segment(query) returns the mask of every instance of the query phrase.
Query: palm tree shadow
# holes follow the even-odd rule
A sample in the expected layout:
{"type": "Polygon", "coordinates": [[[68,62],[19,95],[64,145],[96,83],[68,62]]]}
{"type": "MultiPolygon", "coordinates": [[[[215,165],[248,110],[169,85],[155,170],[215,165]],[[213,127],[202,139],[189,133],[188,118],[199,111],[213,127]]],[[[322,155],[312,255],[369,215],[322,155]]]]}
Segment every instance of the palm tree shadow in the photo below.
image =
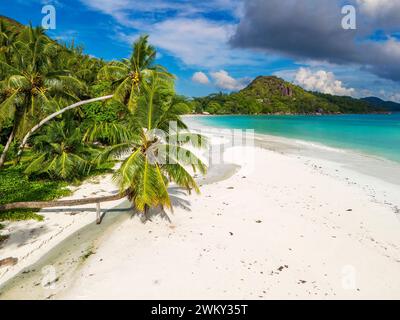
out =
{"type": "MultiPolygon", "coordinates": [[[[96,213],[97,211],[95,207],[91,208],[66,208],[46,209],[42,209],[41,212],[64,213],[72,216],[83,212],[91,212],[96,213]]],[[[133,215],[137,211],[132,208],[134,207],[129,207],[127,208],[121,208],[101,209],[100,212],[101,212],[100,217],[100,223],[101,223],[108,213],[119,212],[124,213],[122,212],[127,212],[134,211],[133,215]]]]}
{"type": "MultiPolygon", "coordinates": [[[[169,188],[169,191],[172,208],[171,213],[173,213],[173,208],[180,208],[186,211],[191,211],[190,205],[190,201],[178,196],[179,195],[188,195],[182,189],[177,187],[169,188]]],[[[142,223],[147,223],[145,222],[151,221],[156,218],[161,218],[169,223],[173,223],[171,219],[165,208],[161,207],[156,207],[158,208],[153,208],[148,211],[147,216],[140,212],[134,212],[132,216],[139,215],[142,223]]]]}
{"type": "MultiPolygon", "coordinates": [[[[59,213],[63,212],[67,214],[73,215],[82,212],[96,212],[96,208],[92,208],[67,208],[47,209],[41,209],[40,213],[41,212],[48,212],[59,213]]],[[[118,208],[106,209],[102,209],[100,210],[103,214],[109,212],[127,212],[133,210],[132,207],[130,208],[118,208]]]]}
{"type": "Polygon", "coordinates": [[[0,249],[5,248],[11,246],[20,247],[32,243],[36,242],[36,238],[37,238],[51,231],[47,226],[28,226],[24,228],[16,230],[8,234],[8,238],[7,238],[2,245],[0,242],[0,249]]]}

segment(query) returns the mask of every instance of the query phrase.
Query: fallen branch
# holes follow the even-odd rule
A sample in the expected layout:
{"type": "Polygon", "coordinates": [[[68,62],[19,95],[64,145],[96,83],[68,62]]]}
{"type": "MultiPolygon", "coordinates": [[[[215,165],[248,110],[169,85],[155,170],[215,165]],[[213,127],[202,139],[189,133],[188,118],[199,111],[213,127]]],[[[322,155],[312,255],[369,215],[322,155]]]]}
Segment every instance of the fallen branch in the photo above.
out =
{"type": "Polygon", "coordinates": [[[1,205],[0,206],[0,211],[3,211],[17,209],[38,209],[52,207],[60,207],[69,206],[90,204],[95,203],[108,202],[122,199],[128,195],[128,190],[123,193],[119,193],[115,195],[100,197],[70,200],[49,201],[27,202],[17,202],[1,205]]]}
{"type": "Polygon", "coordinates": [[[29,202],[17,202],[1,205],[0,206],[0,212],[5,210],[22,209],[36,209],[68,206],[81,205],[96,203],[96,223],[101,224],[100,205],[101,202],[107,202],[119,200],[124,198],[128,196],[129,190],[124,191],[126,192],[115,194],[117,195],[99,197],[82,199],[68,200],[51,201],[29,202]]]}

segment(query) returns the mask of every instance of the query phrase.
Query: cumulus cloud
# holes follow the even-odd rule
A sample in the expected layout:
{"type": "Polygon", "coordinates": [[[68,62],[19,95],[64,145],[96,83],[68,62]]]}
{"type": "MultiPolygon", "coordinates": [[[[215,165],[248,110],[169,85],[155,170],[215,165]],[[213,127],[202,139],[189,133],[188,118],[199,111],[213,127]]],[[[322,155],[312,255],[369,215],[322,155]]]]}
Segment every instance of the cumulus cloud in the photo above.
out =
{"type": "Polygon", "coordinates": [[[393,93],[389,95],[388,99],[395,102],[400,103],[400,93],[393,93]]]}
{"type": "Polygon", "coordinates": [[[389,18],[392,12],[388,9],[377,11],[379,7],[373,4],[378,1],[368,0],[354,0],[349,2],[355,4],[359,3],[361,7],[357,16],[358,25],[356,30],[345,30],[340,26],[343,17],[341,13],[340,2],[329,0],[311,0],[307,1],[287,0],[245,0],[244,14],[235,34],[231,40],[233,46],[243,48],[251,48],[271,52],[276,52],[300,60],[315,60],[324,61],[335,64],[354,65],[367,69],[382,77],[400,81],[400,57],[397,48],[400,42],[393,38],[388,37],[383,41],[371,41],[370,36],[381,27],[387,32],[394,26],[394,22],[389,18]],[[366,12],[379,14],[382,18],[373,20],[366,17],[366,12]]]}
{"type": "Polygon", "coordinates": [[[229,40],[235,32],[237,21],[243,13],[243,0],[188,1],[174,0],[156,0],[152,1],[142,0],[115,0],[111,1],[95,0],[79,0],[91,9],[113,17],[118,24],[114,27],[115,38],[131,44],[141,33],[149,34],[151,41],[159,50],[164,51],[189,66],[213,69],[242,65],[255,66],[272,59],[260,53],[249,52],[245,50],[232,48],[229,44],[229,40]],[[223,20],[210,18],[211,15],[224,16],[223,20]]]}
{"type": "Polygon", "coordinates": [[[375,19],[375,23],[379,23],[382,26],[390,27],[391,26],[397,26],[398,28],[400,17],[400,1],[392,0],[357,0],[357,3],[360,9],[360,11],[369,17],[375,19]]]}
{"type": "Polygon", "coordinates": [[[248,79],[236,79],[231,76],[230,76],[228,72],[224,70],[219,70],[221,71],[213,72],[211,73],[211,77],[212,77],[214,81],[216,86],[221,89],[232,91],[240,90],[244,88],[247,84],[248,83],[248,79]]]}
{"type": "Polygon", "coordinates": [[[197,83],[204,84],[208,84],[210,82],[208,77],[207,76],[204,72],[195,72],[192,77],[192,81],[197,83]]]}
{"type": "MultiPolygon", "coordinates": [[[[202,18],[196,18],[192,19],[184,18],[172,18],[149,25],[141,30],[150,35],[152,44],[179,59],[186,65],[204,68],[214,69],[228,66],[243,65],[253,66],[269,60],[262,53],[256,54],[250,52],[245,52],[242,50],[232,49],[227,42],[233,34],[235,29],[235,25],[227,23],[218,23],[202,18]]],[[[118,38],[130,44],[138,37],[138,34],[127,34],[119,32],[118,38]]]]}
{"type": "Polygon", "coordinates": [[[223,64],[227,61],[232,54],[227,48],[226,43],[227,39],[233,34],[233,25],[225,24],[219,24],[203,19],[194,19],[178,18],[176,19],[171,19],[160,22],[152,26],[149,30],[152,42],[157,46],[167,51],[171,54],[181,59],[186,65],[190,65],[211,67],[223,64]]]}
{"type": "Polygon", "coordinates": [[[345,96],[350,96],[354,95],[355,91],[353,88],[348,88],[344,87],[342,81],[336,79],[335,75],[331,72],[320,70],[314,72],[308,68],[300,68],[296,74],[295,73],[294,82],[302,87],[307,90],[314,91],[336,95],[345,96]]]}

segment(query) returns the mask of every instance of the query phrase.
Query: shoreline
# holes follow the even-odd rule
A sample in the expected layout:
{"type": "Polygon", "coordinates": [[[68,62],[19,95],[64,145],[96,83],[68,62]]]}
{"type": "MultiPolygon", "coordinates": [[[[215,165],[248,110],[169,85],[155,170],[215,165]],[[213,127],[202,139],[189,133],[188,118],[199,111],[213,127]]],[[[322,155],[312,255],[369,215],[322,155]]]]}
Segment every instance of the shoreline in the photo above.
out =
{"type": "MultiPolygon", "coordinates": [[[[132,210],[130,204],[126,199],[111,202],[116,206],[103,210],[104,217],[101,224],[97,225],[95,221],[82,223],[72,230],[66,231],[50,245],[44,247],[39,258],[35,260],[31,259],[22,266],[20,265],[9,273],[7,278],[4,277],[0,283],[0,298],[8,300],[21,299],[52,299],[58,296],[64,287],[68,287],[75,282],[74,277],[76,273],[83,265],[86,259],[95,252],[98,246],[122,223],[127,220],[133,221],[141,225],[142,221],[132,210]],[[54,273],[54,278],[50,267],[55,266],[54,273]],[[49,282],[45,281],[46,277],[53,280],[49,282]]],[[[239,167],[235,165],[225,164],[227,165],[215,165],[209,171],[207,177],[197,177],[199,185],[205,185],[214,183],[226,179],[235,174],[239,167]]],[[[82,207],[80,215],[89,213],[94,210],[87,211],[86,213],[82,207]]],[[[168,222],[169,216],[160,216],[163,221],[164,218],[168,222]]],[[[35,251],[35,248],[29,248],[31,254],[35,251]]],[[[74,210],[69,207],[69,211],[74,210]]],[[[55,210],[64,210],[59,208],[55,210]]]]}
{"type": "MultiPolygon", "coordinates": [[[[400,297],[400,279],[395,272],[400,267],[400,238],[397,234],[400,226],[400,205],[397,198],[400,186],[354,170],[339,162],[289,152],[286,145],[278,149],[279,141],[274,141],[271,152],[271,141],[266,138],[261,145],[253,147],[257,162],[252,170],[243,158],[233,164],[241,169],[230,173],[225,180],[212,180],[201,187],[202,195],[189,197],[182,195],[171,222],[155,217],[153,222],[144,224],[132,219],[122,221],[99,238],[99,246],[74,273],[74,278],[62,283],[68,288],[49,298],[64,299],[76,298],[167,299],[203,299],[324,298],[383,298],[372,291],[384,290],[388,299],[400,297]],[[350,290],[341,289],[342,268],[353,265],[364,280],[357,288],[350,290]],[[390,269],[391,283],[385,276],[377,282],[376,270],[390,269]],[[165,265],[166,270],[162,271],[152,265],[156,262],[165,265]],[[327,252],[326,248],[338,255],[339,260],[327,252]],[[322,265],[318,258],[321,254],[326,261],[322,265]],[[180,290],[189,292],[187,296],[180,296],[180,290]],[[195,288],[188,287],[186,282],[196,284],[195,288]],[[181,259],[183,265],[176,266],[177,259],[181,259]],[[233,273],[228,278],[221,271],[233,273]],[[331,195],[341,198],[339,204],[331,195]],[[366,275],[373,282],[365,283],[366,275]],[[142,287],[141,293],[133,288],[142,287]],[[185,268],[193,270],[194,274],[189,273],[185,268]],[[110,292],[105,288],[110,287],[115,288],[110,292]],[[141,275],[131,273],[130,268],[141,275]],[[186,254],[180,257],[179,252],[186,254]]],[[[225,153],[244,153],[245,149],[229,150],[225,153]]]]}
{"type": "Polygon", "coordinates": [[[373,114],[380,115],[386,115],[396,113],[400,113],[400,111],[383,111],[381,112],[359,113],[277,113],[245,114],[236,113],[232,114],[206,114],[200,113],[186,114],[183,116],[188,117],[215,116],[329,116],[352,115],[369,115],[373,114]]]}
{"type": "MultiPolygon", "coordinates": [[[[359,173],[370,175],[376,178],[392,183],[400,185],[400,162],[395,161],[375,154],[369,154],[361,150],[357,150],[348,148],[333,147],[323,143],[299,138],[293,138],[282,136],[263,133],[254,133],[256,145],[273,151],[286,153],[335,162],[343,165],[359,173]]],[[[204,130],[207,134],[207,130],[224,129],[231,129],[233,128],[217,127],[210,126],[196,120],[196,116],[185,116],[189,125],[195,130],[204,130]]]]}
{"type": "MultiPolygon", "coordinates": [[[[283,154],[255,147],[256,157],[255,170],[248,170],[248,163],[242,161],[239,172],[227,180],[206,186],[202,188],[203,195],[197,198],[184,197],[190,203],[191,211],[176,209],[172,226],[158,220],[140,227],[128,222],[121,225],[100,247],[98,251],[79,272],[77,282],[57,298],[62,299],[302,299],[357,299],[382,298],[394,299],[400,297],[400,276],[396,273],[400,265],[400,236],[398,232],[400,223],[388,198],[394,200],[400,188],[354,172],[331,162],[283,154]],[[354,283],[346,284],[348,274],[354,274],[354,283]],[[265,164],[266,175],[256,170],[265,164]],[[108,293],[105,288],[113,288],[108,293]],[[380,187],[386,192],[381,194],[380,187]]],[[[244,152],[244,148],[229,149],[227,153],[244,152]]]]}

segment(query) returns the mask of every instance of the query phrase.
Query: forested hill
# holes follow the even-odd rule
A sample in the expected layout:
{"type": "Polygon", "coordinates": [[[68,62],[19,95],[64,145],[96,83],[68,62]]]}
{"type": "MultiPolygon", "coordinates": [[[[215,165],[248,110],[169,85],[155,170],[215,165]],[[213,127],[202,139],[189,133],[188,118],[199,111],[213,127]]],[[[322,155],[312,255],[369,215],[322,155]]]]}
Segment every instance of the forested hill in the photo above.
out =
{"type": "Polygon", "coordinates": [[[400,112],[400,103],[393,102],[391,101],[385,101],[379,98],[375,97],[367,97],[365,98],[360,99],[364,101],[365,101],[375,106],[384,108],[391,111],[400,112]]]}
{"type": "Polygon", "coordinates": [[[285,81],[275,76],[260,76],[255,79],[245,88],[241,91],[229,94],[213,94],[206,97],[196,98],[193,101],[193,106],[194,112],[199,113],[206,112],[212,114],[319,114],[360,113],[364,113],[385,112],[386,108],[372,104],[368,101],[348,97],[336,96],[307,91],[300,87],[285,81]]]}

